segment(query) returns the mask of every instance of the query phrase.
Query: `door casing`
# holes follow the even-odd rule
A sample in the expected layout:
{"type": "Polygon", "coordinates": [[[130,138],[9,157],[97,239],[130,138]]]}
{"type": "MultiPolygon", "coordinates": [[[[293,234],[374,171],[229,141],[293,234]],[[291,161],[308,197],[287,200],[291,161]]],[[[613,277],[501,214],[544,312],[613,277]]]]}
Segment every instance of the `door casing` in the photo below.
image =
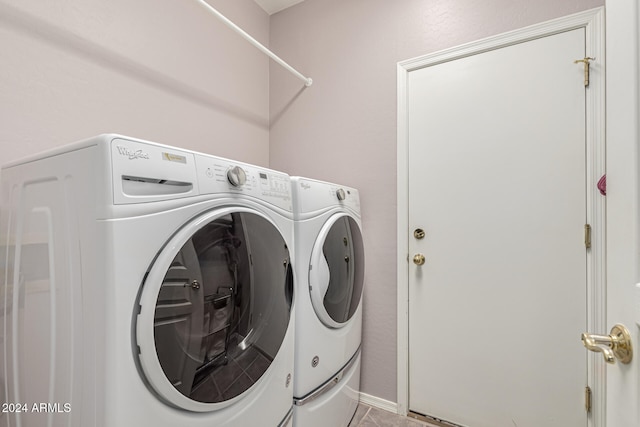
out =
{"type": "MultiPolygon", "coordinates": [[[[607,327],[600,331],[607,333],[613,324],[622,323],[628,328],[632,336],[632,344],[637,351],[640,338],[640,289],[634,285],[640,281],[640,178],[640,123],[640,6],[637,0],[606,0],[607,54],[607,124],[607,161],[610,189],[607,205],[607,327]]],[[[607,422],[610,427],[640,425],[640,411],[638,407],[640,396],[640,365],[637,352],[630,365],[615,364],[607,367],[607,422]]]]}
{"type": "MultiPolygon", "coordinates": [[[[591,63],[589,86],[586,90],[586,138],[587,222],[592,228],[592,246],[587,261],[587,322],[589,331],[604,331],[606,327],[605,215],[605,201],[594,188],[605,171],[605,143],[604,8],[597,8],[488,38],[438,52],[400,62],[397,66],[398,119],[397,146],[397,202],[398,210],[397,233],[398,332],[397,337],[397,366],[398,414],[406,415],[409,410],[409,345],[408,338],[409,324],[408,301],[409,268],[408,259],[409,232],[408,215],[408,142],[407,77],[411,71],[449,61],[577,28],[585,28],[586,37],[585,41],[587,56],[597,59],[591,63]]],[[[593,398],[589,427],[605,426],[605,372],[598,368],[600,354],[589,354],[587,375],[593,398]]],[[[578,336],[575,341],[580,345],[578,336]]]]}

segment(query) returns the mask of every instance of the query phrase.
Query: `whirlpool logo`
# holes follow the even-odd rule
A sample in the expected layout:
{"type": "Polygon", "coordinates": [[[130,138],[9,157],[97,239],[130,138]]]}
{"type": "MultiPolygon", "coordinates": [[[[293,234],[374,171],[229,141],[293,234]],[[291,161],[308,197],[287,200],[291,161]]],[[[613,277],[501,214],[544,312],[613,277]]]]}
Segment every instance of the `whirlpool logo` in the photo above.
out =
{"type": "Polygon", "coordinates": [[[118,153],[123,156],[128,157],[129,160],[141,159],[145,159],[147,160],[150,158],[148,153],[147,153],[142,150],[133,150],[129,148],[121,146],[117,146],[118,153]]]}

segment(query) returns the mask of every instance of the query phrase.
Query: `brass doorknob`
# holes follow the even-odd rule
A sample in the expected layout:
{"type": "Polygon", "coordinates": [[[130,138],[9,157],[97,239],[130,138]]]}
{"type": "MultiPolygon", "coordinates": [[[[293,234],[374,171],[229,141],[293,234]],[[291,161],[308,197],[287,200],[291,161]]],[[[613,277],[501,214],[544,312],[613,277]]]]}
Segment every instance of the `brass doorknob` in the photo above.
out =
{"type": "Polygon", "coordinates": [[[611,364],[615,363],[616,357],[622,364],[628,364],[632,359],[633,351],[632,353],[631,337],[629,332],[626,327],[620,324],[616,324],[611,330],[610,335],[600,335],[584,333],[580,336],[584,346],[591,351],[597,352],[601,352],[606,362],[611,364]]]}
{"type": "Polygon", "coordinates": [[[425,256],[422,254],[416,254],[415,256],[414,254],[413,260],[414,264],[418,265],[419,266],[423,265],[425,262],[425,256]]]}

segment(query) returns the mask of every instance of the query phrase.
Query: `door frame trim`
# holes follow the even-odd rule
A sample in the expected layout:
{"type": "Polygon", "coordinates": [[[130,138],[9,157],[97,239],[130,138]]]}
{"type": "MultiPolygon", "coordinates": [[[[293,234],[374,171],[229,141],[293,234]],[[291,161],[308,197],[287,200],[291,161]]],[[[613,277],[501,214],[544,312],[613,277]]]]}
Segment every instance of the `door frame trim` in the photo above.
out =
{"type": "MultiPolygon", "coordinates": [[[[586,222],[592,226],[592,247],[587,253],[587,330],[594,333],[606,333],[606,305],[605,198],[600,195],[596,185],[601,176],[605,174],[605,40],[604,27],[605,17],[604,6],[585,11],[440,51],[399,62],[397,66],[397,274],[397,393],[398,413],[405,416],[409,411],[409,334],[408,289],[409,280],[408,183],[408,76],[411,71],[547,36],[585,27],[585,41],[587,56],[597,58],[592,64],[590,84],[586,91],[586,222]]],[[[606,391],[605,372],[601,355],[587,351],[588,364],[587,381],[593,392],[591,415],[588,419],[588,427],[601,427],[606,425],[605,403],[606,391]]],[[[581,345],[577,336],[575,345],[581,345]]]]}

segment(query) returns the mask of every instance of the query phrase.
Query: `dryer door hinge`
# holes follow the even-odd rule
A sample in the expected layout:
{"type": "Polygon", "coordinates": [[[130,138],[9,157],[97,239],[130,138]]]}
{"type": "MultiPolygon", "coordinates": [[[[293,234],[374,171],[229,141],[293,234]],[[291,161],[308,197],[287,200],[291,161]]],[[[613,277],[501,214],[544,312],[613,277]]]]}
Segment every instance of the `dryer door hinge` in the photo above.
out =
{"type": "Polygon", "coordinates": [[[591,411],[592,403],[592,393],[591,389],[588,385],[585,389],[585,408],[588,413],[591,411]]]}

